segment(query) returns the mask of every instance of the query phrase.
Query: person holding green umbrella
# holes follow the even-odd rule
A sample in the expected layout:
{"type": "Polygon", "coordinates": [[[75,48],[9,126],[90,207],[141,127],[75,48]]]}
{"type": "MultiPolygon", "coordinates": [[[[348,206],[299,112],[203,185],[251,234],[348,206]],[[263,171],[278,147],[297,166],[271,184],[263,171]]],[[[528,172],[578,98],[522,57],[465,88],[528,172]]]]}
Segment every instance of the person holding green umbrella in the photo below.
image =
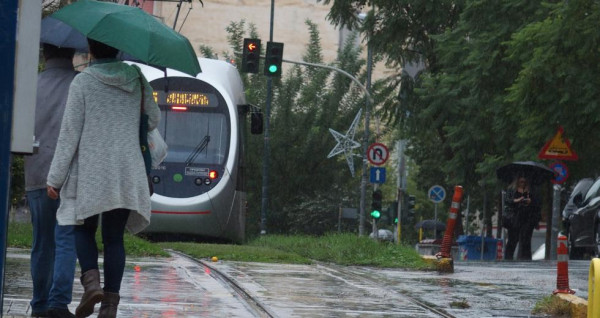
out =
{"type": "Polygon", "coordinates": [[[145,166],[140,147],[139,134],[142,98],[144,105],[143,112],[148,115],[148,129],[154,129],[160,121],[160,111],[153,97],[153,90],[137,68],[116,59],[118,49],[88,38],[89,49],[92,59],[91,65],[75,77],[70,87],[55,154],[47,178],[47,193],[52,199],[62,198],[57,213],[57,222],[62,225],[74,225],[76,251],[82,274],[80,279],[84,289],[84,293],[75,313],[76,317],[87,317],[92,314],[97,303],[102,302],[98,317],[116,317],[125,262],[125,253],[123,241],[124,229],[136,234],[150,223],[150,197],[145,166]],[[95,236],[101,214],[102,242],[104,246],[104,287],[101,288],[97,246],[95,236]]]}
{"type": "Polygon", "coordinates": [[[62,21],[80,32],[88,38],[104,43],[121,51],[144,63],[155,66],[177,70],[195,77],[201,71],[197,56],[188,39],[167,26],[140,8],[100,1],[86,0],[80,0],[62,8],[51,15],[54,18],[62,21]]]}

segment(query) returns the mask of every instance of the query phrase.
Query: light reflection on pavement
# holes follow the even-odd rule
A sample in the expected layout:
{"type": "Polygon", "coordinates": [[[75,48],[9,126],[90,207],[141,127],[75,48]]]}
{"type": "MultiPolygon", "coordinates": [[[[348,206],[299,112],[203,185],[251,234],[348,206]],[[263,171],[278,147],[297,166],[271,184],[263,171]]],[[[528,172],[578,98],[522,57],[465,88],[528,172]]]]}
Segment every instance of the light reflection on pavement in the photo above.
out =
{"type": "MultiPolygon", "coordinates": [[[[295,265],[220,261],[203,266],[178,255],[167,258],[129,258],[127,263],[121,293],[122,297],[118,317],[264,317],[234,290],[220,279],[215,278],[215,272],[221,272],[241,287],[275,317],[467,317],[531,317],[531,309],[538,300],[551,294],[556,287],[556,262],[545,261],[527,262],[455,262],[455,274],[431,272],[339,266],[329,264],[295,265]],[[452,302],[466,303],[471,307],[463,309],[451,307],[452,302]]],[[[5,270],[4,317],[25,317],[30,314],[28,305],[31,295],[31,281],[29,271],[29,255],[27,250],[9,249],[5,270]]],[[[587,298],[587,280],[589,261],[569,261],[570,286],[579,297],[587,298]]],[[[74,302],[69,306],[73,312],[82,293],[78,272],[74,284],[74,302]]]]}

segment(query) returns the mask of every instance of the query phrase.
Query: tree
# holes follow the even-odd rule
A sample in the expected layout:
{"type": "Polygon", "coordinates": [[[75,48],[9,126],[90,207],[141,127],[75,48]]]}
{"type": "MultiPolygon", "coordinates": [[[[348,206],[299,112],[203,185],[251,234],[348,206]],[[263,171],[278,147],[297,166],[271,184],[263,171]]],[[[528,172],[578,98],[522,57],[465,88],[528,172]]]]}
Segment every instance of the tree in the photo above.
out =
{"type": "MultiPolygon", "coordinates": [[[[362,93],[354,89],[350,79],[326,69],[296,66],[285,64],[282,78],[273,78],[273,91],[270,139],[269,175],[267,229],[273,233],[302,233],[319,234],[336,229],[339,205],[351,206],[356,204],[357,182],[351,177],[344,158],[327,159],[327,155],[336,143],[327,128],[339,130],[348,127],[362,104],[363,98],[362,93]]],[[[262,181],[263,138],[247,135],[247,181],[249,208],[248,223],[249,235],[256,234],[260,220],[262,181]]],[[[266,78],[260,74],[241,74],[246,87],[246,102],[263,107],[266,94],[266,78]]],[[[336,66],[356,76],[365,61],[360,59],[360,49],[354,46],[353,38],[348,40],[335,62],[336,66]]],[[[312,22],[306,21],[310,38],[304,57],[305,62],[323,63],[322,51],[318,29],[312,22]]],[[[259,38],[253,26],[242,21],[231,23],[228,28],[229,40],[233,51],[240,51],[246,29],[249,29],[249,37],[259,38]]],[[[214,52],[206,47],[201,51],[214,56],[214,52]]],[[[232,56],[224,51],[223,56],[232,56]]]]}
{"type": "Polygon", "coordinates": [[[600,68],[598,21],[600,17],[600,2],[589,0],[574,0],[566,2],[562,1],[547,5],[549,10],[545,19],[529,24],[514,34],[508,43],[509,60],[521,65],[517,78],[509,88],[509,93],[506,99],[512,107],[510,111],[524,120],[518,130],[519,140],[515,143],[513,151],[517,153],[537,153],[542,145],[553,136],[559,125],[563,126],[574,150],[578,153],[579,161],[569,163],[571,180],[600,174],[600,159],[596,154],[600,141],[592,132],[600,123],[600,119],[597,115],[600,110],[600,80],[598,76],[600,68]]]}

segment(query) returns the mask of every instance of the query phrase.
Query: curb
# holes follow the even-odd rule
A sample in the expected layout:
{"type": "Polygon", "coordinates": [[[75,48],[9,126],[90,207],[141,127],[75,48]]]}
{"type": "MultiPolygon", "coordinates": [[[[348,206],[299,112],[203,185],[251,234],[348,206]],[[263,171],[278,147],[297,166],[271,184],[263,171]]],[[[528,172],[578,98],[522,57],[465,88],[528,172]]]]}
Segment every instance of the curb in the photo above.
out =
{"type": "Polygon", "coordinates": [[[557,297],[560,301],[565,302],[569,304],[569,313],[571,318],[587,318],[587,313],[588,301],[580,297],[571,294],[563,293],[558,293],[551,296],[553,297],[557,297]]]}
{"type": "Polygon", "coordinates": [[[453,260],[452,258],[437,258],[436,256],[426,255],[421,255],[422,259],[427,263],[435,266],[436,270],[441,273],[453,273],[454,271],[453,260]]]}

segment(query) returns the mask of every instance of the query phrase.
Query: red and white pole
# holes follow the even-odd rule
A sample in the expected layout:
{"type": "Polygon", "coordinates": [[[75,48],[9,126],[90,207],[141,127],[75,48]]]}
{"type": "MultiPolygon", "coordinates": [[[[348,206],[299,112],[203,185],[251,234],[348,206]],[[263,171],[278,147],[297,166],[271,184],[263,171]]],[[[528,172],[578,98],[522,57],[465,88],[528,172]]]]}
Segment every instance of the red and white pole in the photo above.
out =
{"type": "Polygon", "coordinates": [[[557,260],[557,288],[552,294],[563,293],[573,294],[576,292],[569,288],[568,267],[568,263],[569,259],[567,243],[567,237],[563,235],[558,235],[557,260]]]}
{"type": "Polygon", "coordinates": [[[463,194],[463,186],[455,186],[454,193],[447,222],[446,228],[442,243],[440,252],[435,256],[443,258],[451,258],[451,249],[453,237],[454,229],[459,209],[463,194]]]}

